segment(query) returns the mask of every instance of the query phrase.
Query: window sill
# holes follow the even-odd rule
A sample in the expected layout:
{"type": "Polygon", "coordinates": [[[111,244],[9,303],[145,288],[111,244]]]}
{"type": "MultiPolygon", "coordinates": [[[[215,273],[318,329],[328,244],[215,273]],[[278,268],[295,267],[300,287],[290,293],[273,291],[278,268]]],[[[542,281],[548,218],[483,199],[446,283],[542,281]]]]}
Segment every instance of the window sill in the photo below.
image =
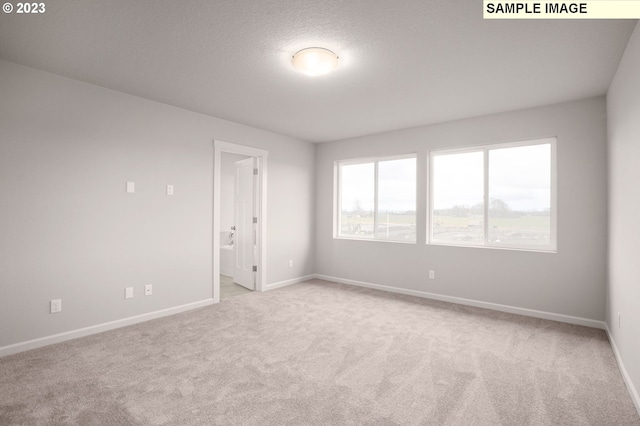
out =
{"type": "Polygon", "coordinates": [[[557,248],[548,248],[526,247],[510,247],[489,245],[477,244],[454,244],[450,243],[438,242],[430,241],[432,242],[427,242],[427,245],[439,246],[454,247],[472,248],[485,249],[500,250],[515,251],[520,251],[542,253],[557,254],[557,248]]]}
{"type": "Polygon", "coordinates": [[[415,245],[418,243],[415,241],[405,241],[393,240],[389,240],[370,238],[344,237],[346,236],[335,236],[332,238],[336,240],[359,241],[373,242],[388,243],[393,243],[409,245],[415,245]]]}

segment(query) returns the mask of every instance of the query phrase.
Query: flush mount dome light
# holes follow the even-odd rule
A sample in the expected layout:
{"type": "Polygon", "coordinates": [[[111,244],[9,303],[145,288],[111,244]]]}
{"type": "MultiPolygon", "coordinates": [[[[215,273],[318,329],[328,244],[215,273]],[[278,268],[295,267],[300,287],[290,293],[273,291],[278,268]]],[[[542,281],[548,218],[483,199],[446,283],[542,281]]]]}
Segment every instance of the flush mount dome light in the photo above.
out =
{"type": "Polygon", "coordinates": [[[292,65],[299,71],[310,76],[316,76],[326,74],[334,70],[338,64],[338,56],[333,52],[324,48],[312,47],[303,49],[294,54],[292,58],[292,65]]]}

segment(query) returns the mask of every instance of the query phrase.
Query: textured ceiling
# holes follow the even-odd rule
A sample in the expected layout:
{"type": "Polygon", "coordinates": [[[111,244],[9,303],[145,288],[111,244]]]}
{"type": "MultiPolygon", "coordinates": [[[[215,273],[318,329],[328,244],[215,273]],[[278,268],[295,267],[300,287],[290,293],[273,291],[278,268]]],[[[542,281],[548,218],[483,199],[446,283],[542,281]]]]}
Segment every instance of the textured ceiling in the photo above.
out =
{"type": "Polygon", "coordinates": [[[636,21],[613,20],[513,21],[482,20],[482,0],[347,0],[343,1],[293,0],[267,1],[194,0],[176,1],[154,0],[94,0],[72,1],[48,0],[45,15],[0,14],[0,58],[165,103],[311,141],[326,141],[605,94],[636,21]],[[314,79],[295,72],[290,63],[291,55],[303,47],[322,46],[337,52],[342,60],[336,72],[314,79]]]}

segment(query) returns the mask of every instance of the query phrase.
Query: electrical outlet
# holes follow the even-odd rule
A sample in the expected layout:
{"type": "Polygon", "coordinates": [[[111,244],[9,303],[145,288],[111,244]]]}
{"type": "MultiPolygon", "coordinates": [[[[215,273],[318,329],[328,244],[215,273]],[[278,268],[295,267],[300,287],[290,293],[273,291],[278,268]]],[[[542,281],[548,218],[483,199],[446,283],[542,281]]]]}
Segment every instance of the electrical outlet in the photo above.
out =
{"type": "Polygon", "coordinates": [[[293,268],[293,260],[289,260],[288,262],[288,266],[290,269],[293,268]]]}
{"type": "Polygon", "coordinates": [[[434,270],[430,270],[429,273],[429,279],[433,279],[431,280],[435,279],[435,272],[434,270]]]}
{"type": "Polygon", "coordinates": [[[167,195],[174,195],[174,186],[170,184],[168,184],[166,188],[167,192],[167,195]]]}
{"type": "Polygon", "coordinates": [[[61,299],[55,299],[50,301],[50,313],[56,313],[61,312],[62,308],[61,305],[61,299]]]}
{"type": "Polygon", "coordinates": [[[125,288],[125,299],[128,299],[133,298],[133,287],[129,287],[125,288]]]}
{"type": "Polygon", "coordinates": [[[147,284],[146,286],[145,284],[145,296],[152,295],[152,286],[151,284],[147,284]]]}

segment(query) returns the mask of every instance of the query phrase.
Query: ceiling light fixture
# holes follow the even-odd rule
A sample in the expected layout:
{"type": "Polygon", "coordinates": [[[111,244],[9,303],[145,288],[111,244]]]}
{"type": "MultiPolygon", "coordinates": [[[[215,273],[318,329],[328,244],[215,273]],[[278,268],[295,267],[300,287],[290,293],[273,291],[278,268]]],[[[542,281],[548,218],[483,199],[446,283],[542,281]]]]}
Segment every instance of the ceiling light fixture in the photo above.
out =
{"type": "Polygon", "coordinates": [[[294,54],[292,58],[292,65],[299,71],[310,76],[317,76],[329,73],[337,67],[339,57],[332,51],[324,48],[314,47],[303,49],[294,54]]]}

